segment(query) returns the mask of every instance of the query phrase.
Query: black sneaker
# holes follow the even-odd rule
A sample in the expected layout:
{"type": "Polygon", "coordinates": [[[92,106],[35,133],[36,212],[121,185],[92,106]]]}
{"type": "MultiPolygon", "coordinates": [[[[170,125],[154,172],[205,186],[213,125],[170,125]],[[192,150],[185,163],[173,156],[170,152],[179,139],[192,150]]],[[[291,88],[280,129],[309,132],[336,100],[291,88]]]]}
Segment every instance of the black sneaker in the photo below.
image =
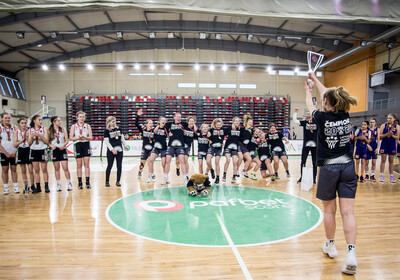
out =
{"type": "Polygon", "coordinates": [[[48,186],[45,186],[45,193],[50,193],[50,190],[48,186]]]}
{"type": "Polygon", "coordinates": [[[364,180],[363,176],[360,176],[359,181],[359,182],[363,183],[364,181],[364,180]]]}
{"type": "Polygon", "coordinates": [[[366,175],[364,179],[365,181],[369,181],[369,175],[366,175]]]}
{"type": "Polygon", "coordinates": [[[359,175],[355,175],[357,176],[357,181],[361,180],[360,179],[359,175]]]}
{"type": "Polygon", "coordinates": [[[85,186],[86,186],[87,189],[90,189],[91,187],[90,183],[88,181],[85,186]]]}
{"type": "Polygon", "coordinates": [[[121,183],[118,181],[117,180],[116,185],[117,187],[121,187],[121,183]]]}
{"type": "Polygon", "coordinates": [[[31,186],[32,194],[36,194],[37,192],[37,191],[34,185],[31,186]]]}
{"type": "Polygon", "coordinates": [[[83,189],[83,184],[81,183],[78,184],[78,189],[83,189]]]}
{"type": "Polygon", "coordinates": [[[275,173],[275,177],[278,181],[280,178],[278,175],[278,172],[275,173]]]}
{"type": "Polygon", "coordinates": [[[25,185],[25,189],[23,190],[23,194],[27,194],[31,191],[30,190],[28,185],[25,185]]]}
{"type": "Polygon", "coordinates": [[[176,175],[179,176],[180,176],[180,168],[176,168],[176,175]]]}
{"type": "Polygon", "coordinates": [[[110,187],[110,183],[108,181],[105,183],[105,187],[110,187]]]}
{"type": "Polygon", "coordinates": [[[214,184],[219,184],[219,176],[217,176],[216,180],[215,178],[214,184]]]}
{"type": "Polygon", "coordinates": [[[36,192],[38,193],[42,192],[41,187],[42,186],[40,186],[36,188],[36,192]]]}
{"type": "Polygon", "coordinates": [[[210,171],[212,179],[215,179],[215,174],[214,169],[210,169],[210,171]]]}
{"type": "Polygon", "coordinates": [[[297,182],[297,183],[301,183],[302,178],[300,178],[297,182]]]}

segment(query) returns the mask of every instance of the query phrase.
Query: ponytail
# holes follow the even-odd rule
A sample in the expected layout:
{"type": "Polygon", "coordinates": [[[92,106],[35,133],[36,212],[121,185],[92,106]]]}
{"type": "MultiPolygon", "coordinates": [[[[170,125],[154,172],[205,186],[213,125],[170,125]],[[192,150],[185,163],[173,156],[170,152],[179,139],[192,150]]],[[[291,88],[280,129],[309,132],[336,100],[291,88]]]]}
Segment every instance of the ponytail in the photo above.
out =
{"type": "Polygon", "coordinates": [[[335,112],[342,111],[348,112],[350,111],[350,107],[351,105],[356,106],[357,104],[357,100],[355,97],[351,96],[350,95],[346,89],[342,87],[331,87],[333,88],[328,88],[324,94],[324,98],[328,101],[329,105],[332,106],[335,112]]]}
{"type": "Polygon", "coordinates": [[[248,112],[245,116],[244,114],[243,121],[244,126],[247,126],[247,122],[250,120],[252,120],[251,114],[249,113],[248,112]]]}
{"type": "Polygon", "coordinates": [[[32,129],[35,125],[34,121],[41,116],[39,115],[37,115],[37,114],[33,116],[30,123],[30,126],[32,129]]]}

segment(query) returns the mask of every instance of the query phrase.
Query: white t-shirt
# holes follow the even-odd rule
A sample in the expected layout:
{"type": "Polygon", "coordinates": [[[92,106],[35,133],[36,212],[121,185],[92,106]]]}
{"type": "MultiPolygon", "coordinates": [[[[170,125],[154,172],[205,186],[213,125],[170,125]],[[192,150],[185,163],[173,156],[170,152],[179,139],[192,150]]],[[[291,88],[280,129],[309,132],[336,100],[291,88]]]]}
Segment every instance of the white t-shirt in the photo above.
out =
{"type": "Polygon", "coordinates": [[[16,150],[13,143],[14,143],[14,132],[18,130],[18,129],[16,126],[12,125],[9,128],[2,125],[0,125],[1,133],[0,132],[1,144],[2,146],[5,150],[6,151],[11,154],[15,152],[16,150]]]}

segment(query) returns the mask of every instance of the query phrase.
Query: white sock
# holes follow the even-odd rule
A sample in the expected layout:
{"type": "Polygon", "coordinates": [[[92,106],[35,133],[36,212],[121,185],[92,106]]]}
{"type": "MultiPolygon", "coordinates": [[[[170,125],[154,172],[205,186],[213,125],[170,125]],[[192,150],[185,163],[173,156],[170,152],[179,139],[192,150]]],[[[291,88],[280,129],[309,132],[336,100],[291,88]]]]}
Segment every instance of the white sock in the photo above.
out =
{"type": "Polygon", "coordinates": [[[18,183],[13,183],[14,188],[17,188],[18,187],[18,183]]]}
{"type": "Polygon", "coordinates": [[[168,173],[165,173],[164,176],[164,178],[168,179],[168,173]]]}
{"type": "Polygon", "coordinates": [[[71,184],[71,180],[69,179],[67,179],[68,184],[71,184]]]}
{"type": "Polygon", "coordinates": [[[380,173],[380,176],[383,176],[383,173],[380,173]]]}
{"type": "Polygon", "coordinates": [[[368,176],[368,171],[365,171],[365,175],[368,176]]]}
{"type": "Polygon", "coordinates": [[[374,176],[374,171],[371,171],[371,176],[374,176]]]}
{"type": "Polygon", "coordinates": [[[57,184],[58,186],[61,185],[61,181],[59,180],[57,180],[57,184]]]}
{"type": "Polygon", "coordinates": [[[393,177],[393,174],[391,174],[389,175],[393,177]]]}
{"type": "Polygon", "coordinates": [[[9,188],[8,184],[4,184],[4,189],[8,189],[9,188]]]}

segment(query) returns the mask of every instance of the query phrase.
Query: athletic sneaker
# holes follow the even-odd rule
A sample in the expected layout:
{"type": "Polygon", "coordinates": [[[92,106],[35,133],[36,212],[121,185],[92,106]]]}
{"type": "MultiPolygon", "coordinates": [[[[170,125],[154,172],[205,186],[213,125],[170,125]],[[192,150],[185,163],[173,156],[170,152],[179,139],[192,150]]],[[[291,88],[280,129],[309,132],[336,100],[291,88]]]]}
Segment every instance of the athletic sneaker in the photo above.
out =
{"type": "Polygon", "coordinates": [[[224,183],[226,182],[226,175],[223,176],[221,181],[224,183]]]}
{"type": "Polygon", "coordinates": [[[72,183],[68,183],[67,190],[68,191],[72,191],[73,189],[72,183]]]}
{"type": "Polygon", "coordinates": [[[162,180],[161,185],[165,185],[169,183],[169,178],[168,177],[164,177],[163,182],[162,180]]]}
{"type": "Polygon", "coordinates": [[[81,183],[78,184],[78,189],[83,189],[83,184],[81,183]]]}
{"type": "Polygon", "coordinates": [[[121,187],[121,183],[118,181],[117,180],[116,185],[117,187],[121,187]]]}
{"type": "Polygon", "coordinates": [[[187,184],[189,181],[189,177],[188,176],[184,176],[184,186],[187,186],[187,184]]]}
{"type": "Polygon", "coordinates": [[[287,178],[290,178],[291,176],[289,170],[286,170],[286,174],[287,178]]]}
{"type": "Polygon", "coordinates": [[[176,175],[179,176],[180,176],[180,168],[176,168],[176,175]]]}
{"type": "Polygon", "coordinates": [[[20,193],[20,188],[19,190],[18,186],[17,186],[13,188],[13,191],[15,194],[20,193]]]}
{"type": "Polygon", "coordinates": [[[370,180],[369,175],[366,175],[364,179],[365,181],[369,181],[370,180]]]}
{"type": "Polygon", "coordinates": [[[219,183],[219,176],[217,176],[214,182],[214,184],[218,185],[219,183]]]}
{"type": "Polygon", "coordinates": [[[25,185],[25,189],[23,190],[23,194],[28,194],[30,191],[30,189],[28,185],[25,185]]]}
{"type": "Polygon", "coordinates": [[[330,258],[334,258],[337,257],[338,253],[335,246],[334,242],[324,242],[323,245],[322,249],[324,253],[328,255],[330,258]]]}
{"type": "Polygon", "coordinates": [[[212,179],[215,179],[215,173],[214,169],[210,169],[210,171],[212,179]]]}
{"type": "Polygon", "coordinates": [[[357,176],[357,180],[359,183],[360,179],[359,175],[357,175],[357,176]]]}
{"type": "Polygon", "coordinates": [[[278,181],[280,178],[278,175],[278,172],[275,173],[275,177],[278,181]]]}
{"type": "Polygon", "coordinates": [[[382,175],[379,176],[379,181],[382,182],[384,182],[384,176],[382,175]]]}
{"type": "Polygon", "coordinates": [[[361,183],[365,182],[364,181],[364,180],[363,176],[360,176],[359,181],[361,183]]]}
{"type": "Polygon", "coordinates": [[[3,195],[4,194],[5,195],[9,194],[9,187],[4,187],[3,195]]]}
{"type": "Polygon", "coordinates": [[[150,174],[149,173],[148,177],[147,181],[145,182],[150,183],[152,182],[152,178],[150,174]]]}
{"type": "Polygon", "coordinates": [[[257,177],[255,173],[251,173],[253,174],[250,174],[249,178],[253,180],[257,180],[257,177]]]}
{"type": "Polygon", "coordinates": [[[276,176],[273,174],[270,176],[272,181],[275,181],[276,180],[276,176]]]}
{"type": "Polygon", "coordinates": [[[234,176],[231,181],[231,183],[235,183],[233,184],[237,183],[237,178],[238,177],[234,176]]]}
{"type": "Polygon", "coordinates": [[[356,254],[354,249],[351,249],[347,251],[346,260],[344,265],[342,269],[342,272],[346,274],[354,275],[356,272],[356,268],[358,264],[356,254]]]}
{"type": "Polygon", "coordinates": [[[89,189],[91,188],[91,186],[89,182],[86,183],[86,188],[89,189]]]}
{"type": "Polygon", "coordinates": [[[106,180],[105,187],[110,187],[110,183],[107,181],[106,180]]]}
{"type": "Polygon", "coordinates": [[[246,170],[243,170],[242,173],[243,177],[248,178],[249,178],[249,176],[246,170]]]}
{"type": "Polygon", "coordinates": [[[138,178],[139,180],[142,176],[142,171],[138,171],[138,178]]]}
{"type": "Polygon", "coordinates": [[[400,182],[400,177],[396,180],[400,182]]]}
{"type": "Polygon", "coordinates": [[[50,193],[50,191],[49,187],[45,185],[45,193],[50,193]]]}
{"type": "Polygon", "coordinates": [[[58,192],[62,191],[62,186],[60,185],[57,186],[57,190],[58,192]]]}
{"type": "Polygon", "coordinates": [[[153,174],[151,178],[152,182],[155,182],[156,180],[156,176],[153,174]]]}
{"type": "Polygon", "coordinates": [[[300,178],[297,182],[297,183],[301,183],[302,178],[300,178]]]}
{"type": "Polygon", "coordinates": [[[376,182],[376,180],[374,176],[375,175],[371,175],[370,180],[372,182],[376,182]]]}
{"type": "Polygon", "coordinates": [[[390,175],[389,180],[391,183],[395,183],[397,181],[395,180],[393,175],[390,175]]]}

